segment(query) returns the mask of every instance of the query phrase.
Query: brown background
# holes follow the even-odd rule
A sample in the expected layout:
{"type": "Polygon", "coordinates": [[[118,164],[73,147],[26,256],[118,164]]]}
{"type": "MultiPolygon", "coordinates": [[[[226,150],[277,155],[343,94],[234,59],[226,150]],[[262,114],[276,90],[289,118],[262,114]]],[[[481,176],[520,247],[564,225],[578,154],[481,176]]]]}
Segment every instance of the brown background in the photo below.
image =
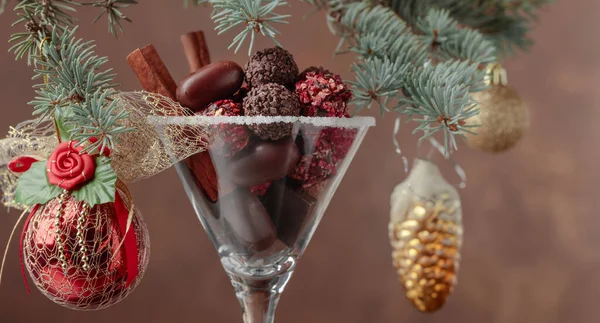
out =
{"type": "MultiPolygon", "coordinates": [[[[600,180],[597,143],[600,138],[600,95],[596,88],[600,82],[600,2],[593,0],[561,0],[542,15],[540,26],[532,35],[538,42],[532,51],[509,62],[510,80],[530,105],[533,118],[531,131],[518,147],[506,154],[491,156],[464,148],[457,156],[470,176],[468,188],[462,191],[466,237],[458,288],[443,310],[433,315],[418,314],[406,301],[392,269],[387,234],[389,195],[393,187],[404,178],[400,160],[393,152],[390,139],[393,123],[393,115],[378,119],[378,126],[369,133],[280,303],[277,318],[279,322],[361,322],[552,323],[562,322],[587,323],[598,322],[596,305],[600,294],[600,231],[598,187],[600,180]]],[[[73,312],[51,304],[36,290],[29,296],[25,291],[19,270],[17,242],[13,241],[0,292],[0,322],[88,322],[240,322],[241,318],[233,290],[185,196],[174,172],[170,171],[131,187],[138,205],[145,214],[152,236],[152,259],[144,281],[127,300],[110,309],[94,313],[73,312]]],[[[106,35],[104,24],[90,26],[90,9],[85,7],[79,36],[98,40],[98,53],[109,56],[124,89],[137,89],[137,82],[125,62],[125,55],[137,47],[154,42],[177,80],[185,76],[187,70],[178,39],[179,33],[199,29],[207,30],[214,59],[232,59],[245,63],[245,54],[236,55],[225,49],[232,34],[218,36],[213,32],[208,9],[184,10],[178,1],[146,1],[129,11],[135,23],[127,26],[127,35],[115,40],[106,35]]],[[[350,57],[331,58],[336,41],[326,29],[322,15],[318,14],[302,22],[300,17],[309,7],[294,2],[291,10],[297,13],[291,24],[281,28],[284,36],[279,39],[296,57],[301,68],[316,64],[324,65],[348,78],[350,57]]],[[[25,104],[32,98],[30,69],[7,53],[8,44],[0,45],[1,84],[0,91],[1,103],[0,130],[28,118],[32,109],[25,104]]],[[[0,246],[4,246],[18,213],[0,211],[0,246]]],[[[15,16],[11,13],[0,17],[0,39],[6,39],[18,29],[9,27],[15,16]]],[[[405,128],[402,135],[402,144],[410,154],[416,138],[405,128]]],[[[257,48],[271,45],[261,40],[257,48]]]]}

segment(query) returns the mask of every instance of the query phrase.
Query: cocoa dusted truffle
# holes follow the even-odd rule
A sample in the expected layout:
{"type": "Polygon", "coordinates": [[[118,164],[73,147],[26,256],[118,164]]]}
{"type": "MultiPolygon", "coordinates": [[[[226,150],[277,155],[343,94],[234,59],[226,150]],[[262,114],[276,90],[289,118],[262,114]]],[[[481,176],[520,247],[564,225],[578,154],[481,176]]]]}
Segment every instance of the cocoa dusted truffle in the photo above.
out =
{"type": "Polygon", "coordinates": [[[351,98],[352,94],[348,87],[342,80],[340,76],[320,67],[311,67],[302,72],[301,76],[295,86],[295,92],[299,97],[302,107],[302,115],[312,117],[316,116],[333,117],[343,117],[348,114],[347,101],[351,98]]]}
{"type": "MultiPolygon", "coordinates": [[[[216,126],[216,136],[211,144],[211,149],[220,149],[225,157],[231,157],[246,147],[249,142],[249,134],[247,129],[244,125],[221,124],[216,126]]],[[[242,105],[231,100],[220,100],[209,105],[209,107],[201,114],[207,116],[239,116],[243,115],[242,105]]]]}
{"type": "MultiPolygon", "coordinates": [[[[296,95],[279,84],[270,83],[261,86],[252,88],[243,101],[244,112],[246,116],[300,116],[300,104],[296,95]]],[[[273,123],[269,124],[254,124],[248,126],[258,137],[264,140],[278,140],[291,134],[293,124],[285,123],[273,123]]]]}
{"type": "Polygon", "coordinates": [[[274,47],[259,51],[252,55],[245,67],[246,82],[252,87],[254,87],[269,83],[275,83],[292,88],[299,71],[298,67],[291,54],[281,47],[274,47]]]}

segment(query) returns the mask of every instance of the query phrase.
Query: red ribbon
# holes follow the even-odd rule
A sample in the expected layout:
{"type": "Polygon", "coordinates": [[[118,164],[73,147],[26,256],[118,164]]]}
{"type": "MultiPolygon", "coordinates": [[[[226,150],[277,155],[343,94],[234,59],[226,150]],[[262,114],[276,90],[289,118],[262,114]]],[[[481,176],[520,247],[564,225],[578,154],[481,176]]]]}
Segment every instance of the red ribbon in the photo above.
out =
{"type": "Polygon", "coordinates": [[[25,221],[21,235],[20,240],[19,246],[20,262],[22,275],[26,289],[29,295],[31,292],[28,284],[27,277],[25,271],[24,255],[23,250],[23,245],[26,232],[32,217],[37,211],[39,207],[39,203],[37,206],[36,204],[25,221]]]}
{"type": "Polygon", "coordinates": [[[138,254],[137,243],[133,225],[133,223],[127,233],[127,221],[129,217],[129,211],[125,205],[118,192],[115,193],[115,210],[117,219],[122,236],[124,236],[124,243],[123,241],[125,267],[127,275],[126,287],[130,286],[138,276],[138,254]]]}

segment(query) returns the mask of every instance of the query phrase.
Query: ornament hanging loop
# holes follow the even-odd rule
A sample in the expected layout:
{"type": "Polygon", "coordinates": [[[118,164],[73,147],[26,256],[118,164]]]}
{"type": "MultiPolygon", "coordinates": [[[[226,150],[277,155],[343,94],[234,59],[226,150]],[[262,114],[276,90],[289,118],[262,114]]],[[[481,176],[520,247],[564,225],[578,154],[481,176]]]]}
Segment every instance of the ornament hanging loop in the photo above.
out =
{"type": "MultiPolygon", "coordinates": [[[[43,52],[43,48],[46,43],[47,42],[51,40],[51,38],[50,37],[46,37],[41,40],[41,41],[39,45],[39,52],[40,60],[44,62],[47,61],[43,52]]],[[[62,143],[61,136],[56,117],[53,117],[53,121],[56,135],[59,143],[62,143]]],[[[49,84],[49,78],[48,74],[44,73],[43,76],[44,83],[48,88],[49,84]]],[[[46,68],[45,65],[42,65],[42,71],[46,72],[46,68]]]]}
{"type": "MultiPolygon", "coordinates": [[[[462,189],[466,188],[467,181],[467,177],[466,173],[460,164],[454,160],[451,155],[447,153],[443,145],[438,142],[437,140],[432,137],[427,138],[427,140],[430,143],[431,147],[427,153],[424,157],[418,157],[421,159],[433,160],[436,152],[443,156],[444,160],[448,161],[452,166],[455,172],[459,178],[460,182],[452,185],[458,188],[462,189]]],[[[419,141],[418,145],[418,149],[422,149],[422,141],[419,141]]]]}
{"type": "MultiPolygon", "coordinates": [[[[51,39],[50,37],[46,37],[42,39],[39,46],[39,52],[40,60],[45,62],[46,61],[45,57],[43,53],[43,48],[46,42],[50,41],[51,39]]],[[[44,83],[47,87],[49,84],[49,80],[48,75],[44,73],[43,77],[44,83]]],[[[46,71],[46,68],[43,64],[42,67],[42,71],[46,71]]]]}
{"type": "MultiPolygon", "coordinates": [[[[463,189],[466,187],[467,179],[466,173],[462,167],[449,155],[441,144],[432,137],[427,138],[427,140],[431,144],[431,148],[424,158],[429,160],[433,159],[433,155],[436,151],[443,156],[445,160],[450,161],[456,173],[461,180],[458,184],[454,184],[455,187],[463,189]]],[[[393,135],[393,143],[396,153],[401,156],[403,163],[405,173],[408,174],[409,170],[409,166],[407,157],[403,155],[399,142],[397,139],[400,129],[401,117],[397,117],[395,121],[393,135]]],[[[418,141],[418,149],[422,148],[422,141],[418,141]]]]}
{"type": "Polygon", "coordinates": [[[403,162],[404,170],[405,173],[408,173],[409,168],[408,163],[406,156],[403,156],[402,151],[400,147],[400,145],[397,139],[398,134],[400,129],[401,118],[400,116],[396,118],[394,127],[393,136],[393,144],[395,148],[395,152],[399,155],[401,156],[403,162]]]}
{"type": "Polygon", "coordinates": [[[498,85],[507,86],[508,84],[507,72],[505,68],[499,63],[491,63],[487,65],[485,70],[486,74],[484,81],[487,86],[498,85]]]}

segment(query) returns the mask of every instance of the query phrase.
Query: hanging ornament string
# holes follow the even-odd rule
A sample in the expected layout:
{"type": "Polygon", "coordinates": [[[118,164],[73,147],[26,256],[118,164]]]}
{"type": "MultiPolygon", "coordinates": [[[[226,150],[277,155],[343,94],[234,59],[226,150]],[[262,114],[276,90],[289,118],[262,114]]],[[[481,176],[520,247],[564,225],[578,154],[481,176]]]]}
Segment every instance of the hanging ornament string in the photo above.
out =
{"type": "Polygon", "coordinates": [[[408,159],[402,153],[399,142],[398,143],[397,136],[398,134],[400,129],[401,117],[397,117],[395,121],[394,129],[393,134],[393,144],[395,148],[396,153],[400,155],[402,159],[405,173],[408,173],[409,169],[408,163],[408,159]]]}
{"type": "Polygon", "coordinates": [[[128,287],[134,282],[138,275],[138,252],[136,235],[134,231],[130,229],[132,224],[135,211],[134,201],[126,185],[118,179],[116,184],[117,190],[115,193],[115,207],[116,215],[122,236],[122,239],[116,250],[120,250],[122,245],[124,246],[126,266],[123,268],[127,274],[126,286],[128,287]],[[128,209],[118,191],[122,191],[129,203],[129,209],[128,209]]]}
{"type": "MultiPolygon", "coordinates": [[[[429,137],[428,140],[432,146],[431,150],[427,153],[427,158],[430,159],[434,156],[431,155],[436,151],[440,153],[446,160],[450,161],[456,173],[461,181],[460,183],[453,185],[459,188],[463,189],[466,187],[467,179],[466,173],[462,167],[448,154],[446,153],[444,148],[438,141],[431,137],[429,137]]],[[[408,173],[409,169],[408,162],[407,158],[403,154],[399,143],[397,139],[398,134],[400,130],[401,117],[397,117],[395,121],[394,129],[393,134],[393,144],[395,148],[396,153],[400,155],[402,159],[404,167],[404,172],[408,173]]],[[[422,143],[423,142],[419,141],[418,146],[420,148],[422,143]]]]}
{"type": "MultiPolygon", "coordinates": [[[[39,52],[40,60],[45,62],[46,61],[45,57],[43,53],[43,46],[44,46],[46,42],[50,41],[51,39],[50,37],[46,37],[41,40],[39,47],[39,52]]],[[[56,118],[57,117],[53,117],[53,121],[56,134],[59,143],[61,143],[61,137],[60,132],[56,118]]],[[[44,84],[45,84],[47,88],[49,84],[49,78],[48,74],[44,73],[43,76],[44,84]]],[[[46,71],[46,69],[45,65],[42,65],[42,71],[46,71]]]]}
{"type": "Polygon", "coordinates": [[[5,263],[8,251],[9,251],[11,241],[17,228],[20,223],[25,217],[30,208],[26,208],[22,213],[13,227],[7,243],[5,249],[4,253],[0,267],[0,284],[1,284],[3,273],[5,263]]]}
{"type": "Polygon", "coordinates": [[[462,167],[449,155],[445,151],[445,147],[432,137],[428,138],[428,139],[432,147],[428,155],[430,159],[434,149],[438,151],[442,156],[451,163],[453,167],[455,172],[461,180],[459,184],[454,184],[454,186],[462,189],[466,188],[467,178],[466,173],[462,167]]]}

